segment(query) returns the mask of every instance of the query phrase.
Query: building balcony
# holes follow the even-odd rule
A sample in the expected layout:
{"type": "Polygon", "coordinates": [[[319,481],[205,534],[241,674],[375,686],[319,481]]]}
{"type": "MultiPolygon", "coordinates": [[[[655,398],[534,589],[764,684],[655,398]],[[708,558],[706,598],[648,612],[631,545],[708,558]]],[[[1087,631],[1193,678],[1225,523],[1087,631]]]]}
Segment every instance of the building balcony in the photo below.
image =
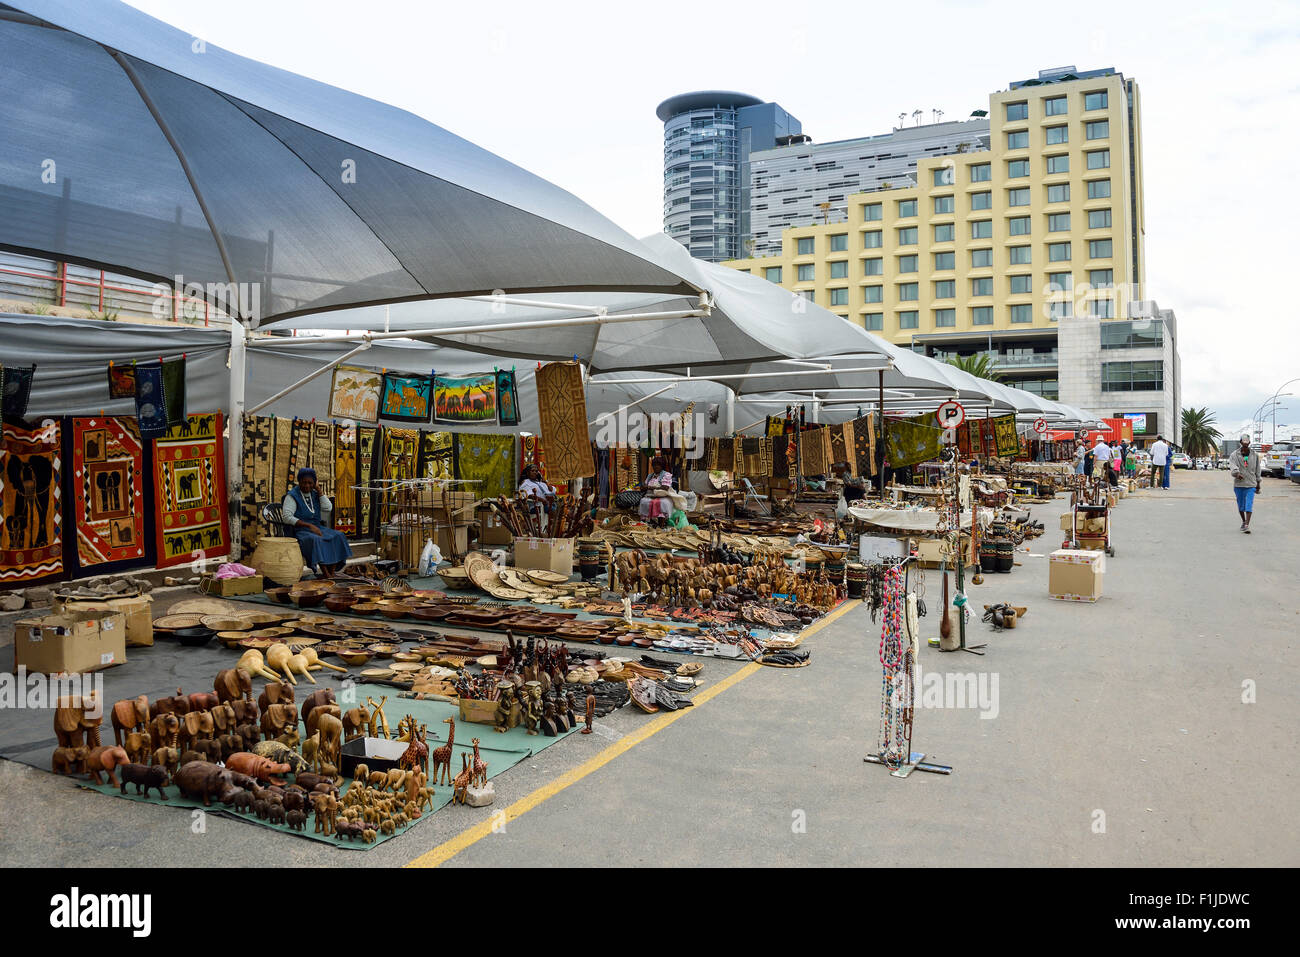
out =
{"type": "Polygon", "coordinates": [[[1059,353],[1056,349],[1051,352],[1015,355],[993,355],[993,367],[999,369],[1053,368],[1059,365],[1059,353]]]}

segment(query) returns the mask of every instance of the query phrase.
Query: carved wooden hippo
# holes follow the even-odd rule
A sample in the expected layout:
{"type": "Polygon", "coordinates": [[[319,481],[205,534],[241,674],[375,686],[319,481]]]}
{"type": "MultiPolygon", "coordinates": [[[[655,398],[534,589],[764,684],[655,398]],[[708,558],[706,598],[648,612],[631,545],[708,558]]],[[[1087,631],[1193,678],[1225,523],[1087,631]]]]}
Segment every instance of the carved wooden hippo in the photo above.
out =
{"type": "Polygon", "coordinates": [[[170,781],[165,767],[159,766],[153,766],[137,763],[128,763],[118,767],[121,774],[120,793],[125,794],[127,783],[136,785],[136,793],[147,795],[151,789],[157,789],[160,797],[165,800],[167,796],[165,787],[170,781]]]}
{"type": "Polygon", "coordinates": [[[176,773],[173,782],[179,789],[183,796],[202,800],[205,806],[211,806],[211,799],[215,797],[222,803],[231,803],[239,789],[232,780],[231,772],[217,765],[204,762],[194,762],[180,767],[176,773]]]}
{"type": "Polygon", "coordinates": [[[227,768],[276,785],[284,785],[284,781],[277,776],[290,773],[290,766],[286,763],[275,762],[258,754],[244,751],[232,754],[227,758],[225,763],[227,768]]]}

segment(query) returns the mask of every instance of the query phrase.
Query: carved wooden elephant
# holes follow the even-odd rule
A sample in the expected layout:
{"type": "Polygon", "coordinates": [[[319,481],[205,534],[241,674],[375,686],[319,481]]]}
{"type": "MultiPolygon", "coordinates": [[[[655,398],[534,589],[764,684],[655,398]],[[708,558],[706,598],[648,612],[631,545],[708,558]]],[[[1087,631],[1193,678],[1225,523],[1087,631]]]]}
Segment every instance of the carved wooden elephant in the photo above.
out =
{"type": "Polygon", "coordinates": [[[191,747],[193,742],[203,739],[209,739],[213,737],[215,728],[213,718],[208,711],[193,710],[183,715],[180,722],[179,743],[182,748],[191,747]]]}
{"type": "Polygon", "coordinates": [[[83,711],[79,697],[61,697],[58,702],[54,717],[54,727],[59,748],[75,748],[82,743],[84,734],[82,723],[83,711]]]}
{"type": "MultiPolygon", "coordinates": [[[[327,688],[323,688],[312,692],[303,699],[300,709],[301,718],[304,724],[308,724],[309,716],[315,708],[324,705],[336,705],[334,690],[327,688]]],[[[309,725],[307,735],[314,733],[314,728],[309,725]]]]}
{"type": "Polygon", "coordinates": [[[150,727],[152,746],[156,749],[161,748],[166,744],[174,746],[176,737],[179,733],[180,723],[179,717],[173,713],[164,713],[155,717],[150,727]]]}
{"type": "Polygon", "coordinates": [[[231,704],[222,702],[209,710],[214,727],[213,737],[218,737],[222,735],[232,733],[237,723],[235,711],[231,704]]]}
{"type": "Polygon", "coordinates": [[[341,717],[343,725],[345,741],[350,741],[357,737],[364,736],[370,723],[371,717],[369,712],[363,705],[344,712],[341,717]]]}
{"type": "Polygon", "coordinates": [[[60,746],[54,750],[52,758],[52,772],[59,774],[68,774],[81,773],[85,771],[82,756],[76,747],[60,746]]]}
{"type": "Polygon", "coordinates": [[[286,703],[292,705],[295,700],[293,686],[283,682],[268,683],[258,698],[259,711],[264,715],[271,705],[286,703]]]}
{"type": "Polygon", "coordinates": [[[126,734],[123,745],[132,763],[147,764],[152,745],[148,732],[136,731],[126,734]]]}
{"type": "Polygon", "coordinates": [[[315,734],[318,728],[320,717],[327,714],[341,719],[341,712],[337,704],[327,703],[313,708],[305,717],[306,732],[308,736],[315,734]]]}
{"type": "Polygon", "coordinates": [[[342,721],[336,714],[324,713],[317,718],[317,732],[320,738],[319,756],[336,766],[341,763],[342,721]]]}
{"type": "Polygon", "coordinates": [[[143,731],[147,727],[149,719],[149,708],[147,695],[141,695],[134,699],[125,699],[115,702],[112,709],[111,718],[116,744],[124,747],[124,733],[143,731]]]}
{"type": "Polygon", "coordinates": [[[233,668],[219,671],[214,680],[214,690],[220,702],[233,702],[243,700],[247,695],[251,700],[252,681],[251,676],[241,669],[233,668]]]}

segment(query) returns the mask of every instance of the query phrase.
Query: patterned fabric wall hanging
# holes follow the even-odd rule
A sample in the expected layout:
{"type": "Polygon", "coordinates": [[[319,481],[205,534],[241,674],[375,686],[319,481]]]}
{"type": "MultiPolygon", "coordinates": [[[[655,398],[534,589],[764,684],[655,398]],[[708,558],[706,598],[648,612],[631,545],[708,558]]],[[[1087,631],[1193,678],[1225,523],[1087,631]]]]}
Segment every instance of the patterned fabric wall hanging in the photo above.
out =
{"type": "Polygon", "coordinates": [[[1016,420],[1014,415],[1005,415],[992,420],[995,433],[995,444],[998,456],[1016,456],[1020,450],[1020,443],[1016,428],[1016,420]]]}
{"type": "Polygon", "coordinates": [[[373,525],[372,521],[374,494],[370,489],[374,487],[378,470],[374,467],[380,459],[379,451],[382,447],[382,430],[374,427],[359,427],[358,432],[357,465],[357,484],[364,487],[365,491],[359,491],[357,501],[357,534],[363,536],[371,533],[373,525]]]}
{"type": "Polygon", "coordinates": [[[994,456],[998,455],[998,449],[995,425],[992,419],[985,418],[981,420],[981,432],[983,451],[986,456],[994,456]]]}
{"type": "Polygon", "coordinates": [[[310,466],[312,436],[311,431],[312,425],[307,419],[293,418],[292,423],[290,450],[290,457],[287,464],[286,485],[281,491],[280,498],[287,493],[288,489],[297,485],[297,478],[299,470],[310,466]]]}
{"type": "Polygon", "coordinates": [[[136,389],[135,399],[136,405],[136,415],[143,438],[152,439],[164,435],[170,427],[167,406],[162,365],[151,363],[137,366],[136,389]]]}
{"type": "Polygon", "coordinates": [[[780,436],[785,434],[786,426],[786,420],[784,416],[770,416],[766,417],[765,435],[772,437],[780,436]]]}
{"type": "Polygon", "coordinates": [[[64,576],[61,501],[62,457],[60,424],[56,421],[33,429],[24,423],[4,422],[0,436],[0,511],[3,516],[3,527],[0,532],[0,588],[24,586],[64,576]]]}
{"type": "Polygon", "coordinates": [[[357,530],[356,488],[357,482],[357,427],[350,425],[338,425],[335,430],[334,451],[334,528],[345,535],[355,535],[357,530]]]}
{"type": "Polygon", "coordinates": [[[801,475],[806,476],[825,475],[829,473],[828,450],[825,428],[811,428],[803,431],[800,436],[801,448],[801,475]]]}
{"type": "Polygon", "coordinates": [[[943,430],[938,427],[932,414],[902,419],[890,419],[886,455],[890,468],[897,469],[933,459],[939,455],[943,430]]]}
{"type": "Polygon", "coordinates": [[[421,477],[439,479],[453,479],[457,477],[455,459],[454,437],[451,431],[426,432],[421,433],[418,473],[421,477]]]}
{"type": "MultiPolygon", "coordinates": [[[[456,377],[436,376],[434,384],[434,419],[439,422],[469,424],[481,424],[494,422],[497,418],[496,375],[491,373],[456,377]]],[[[517,417],[517,394],[513,399],[515,412],[517,417]]]]}
{"type": "Polygon", "coordinates": [[[383,376],[383,396],[380,413],[383,418],[404,422],[429,423],[432,401],[432,381],[429,376],[407,375],[385,372],[383,376]]]}
{"type": "Polygon", "coordinates": [[[26,416],[36,364],[29,367],[0,366],[0,408],[5,418],[21,419],[26,416]]]}
{"type": "Polygon", "coordinates": [[[110,399],[134,399],[137,387],[137,378],[134,364],[123,365],[119,366],[110,361],[107,371],[107,375],[110,399]]]}
{"type": "Polygon", "coordinates": [[[855,419],[850,423],[853,435],[853,449],[855,474],[864,477],[876,475],[876,435],[873,415],[869,414],[855,419]]]}
{"type": "Polygon", "coordinates": [[[335,368],[332,379],[329,418],[373,423],[377,422],[383,383],[383,374],[359,368],[339,365],[335,368]]]}
{"type": "Polygon", "coordinates": [[[337,516],[337,503],[333,503],[335,496],[335,477],[336,459],[334,447],[334,428],[331,423],[318,421],[310,423],[310,445],[308,466],[317,473],[317,486],[320,492],[330,498],[335,507],[335,516],[337,516]]]}
{"type": "Polygon", "coordinates": [[[717,468],[723,471],[732,472],[735,466],[735,447],[737,439],[729,437],[725,437],[718,440],[718,463],[717,468]]]}
{"type": "Polygon", "coordinates": [[[788,446],[790,441],[789,436],[783,434],[772,438],[772,477],[780,479],[788,479],[790,475],[790,465],[788,459],[788,446]]]}
{"type": "Polygon", "coordinates": [[[272,430],[274,455],[273,466],[270,471],[270,482],[267,501],[279,503],[295,481],[292,471],[293,444],[295,420],[291,418],[272,417],[272,430]]]}
{"type": "Polygon", "coordinates": [[[541,437],[546,449],[549,480],[551,484],[594,475],[594,466],[588,432],[585,396],[580,365],[572,361],[549,363],[537,371],[536,377],[541,425],[541,437]]]}
{"type": "Polygon", "coordinates": [[[496,385],[498,416],[498,425],[505,427],[513,427],[518,425],[520,421],[520,415],[518,393],[514,370],[497,370],[496,375],[496,385]]]}
{"type": "Polygon", "coordinates": [[[215,557],[229,553],[226,487],[222,435],[222,413],[189,415],[184,423],[169,430],[164,437],[154,441],[154,476],[156,509],[157,567],[164,568],[188,563],[198,556],[215,557]]]}
{"type": "Polygon", "coordinates": [[[971,448],[969,426],[969,420],[957,427],[956,434],[958,454],[964,459],[971,455],[971,448]]]}
{"type": "Polygon", "coordinates": [[[849,461],[848,447],[846,443],[843,425],[839,424],[833,424],[826,427],[826,432],[831,446],[829,456],[829,464],[833,466],[839,463],[845,463],[849,461]]]}
{"type": "Polygon", "coordinates": [[[706,437],[704,441],[704,468],[707,470],[716,470],[718,467],[718,441],[716,437],[706,437]]]}
{"type": "Polygon", "coordinates": [[[144,477],[144,450],[137,423],[131,418],[70,418],[70,424],[74,530],[76,535],[76,566],[78,570],[100,572],[148,562],[145,534],[146,488],[144,477]]]}
{"type": "Polygon", "coordinates": [[[384,449],[382,474],[384,478],[399,481],[409,480],[416,477],[420,443],[420,431],[413,429],[384,429],[384,449]]]}
{"type": "Polygon", "coordinates": [[[455,433],[455,470],[457,478],[468,483],[463,488],[480,499],[515,495],[517,473],[515,469],[514,436],[509,434],[455,433]]]}
{"type": "Polygon", "coordinates": [[[242,485],[240,506],[241,522],[241,543],[245,554],[251,554],[260,538],[268,534],[260,515],[261,506],[272,501],[279,502],[271,493],[275,454],[274,434],[276,421],[270,417],[244,415],[241,467],[242,485]]]}

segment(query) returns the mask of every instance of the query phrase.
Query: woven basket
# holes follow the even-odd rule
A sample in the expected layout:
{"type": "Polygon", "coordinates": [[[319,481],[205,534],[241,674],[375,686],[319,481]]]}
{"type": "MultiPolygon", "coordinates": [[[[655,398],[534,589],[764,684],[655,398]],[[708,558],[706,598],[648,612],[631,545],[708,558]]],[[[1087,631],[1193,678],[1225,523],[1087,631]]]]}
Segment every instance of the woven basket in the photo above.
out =
{"type": "Polygon", "coordinates": [[[267,579],[282,585],[291,585],[301,580],[303,568],[302,553],[296,538],[264,537],[259,541],[248,563],[267,579]]]}

